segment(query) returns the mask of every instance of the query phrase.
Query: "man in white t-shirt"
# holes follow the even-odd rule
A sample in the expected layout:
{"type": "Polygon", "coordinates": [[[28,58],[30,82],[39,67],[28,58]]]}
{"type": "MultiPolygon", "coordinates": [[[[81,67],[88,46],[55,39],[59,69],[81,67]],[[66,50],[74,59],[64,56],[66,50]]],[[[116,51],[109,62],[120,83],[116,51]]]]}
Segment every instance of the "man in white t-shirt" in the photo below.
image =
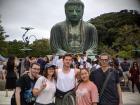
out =
{"type": "Polygon", "coordinates": [[[70,54],[65,54],[63,57],[63,67],[62,69],[58,69],[56,73],[57,73],[57,83],[56,88],[57,86],[56,93],[56,97],[55,104],[58,105],[65,105],[65,102],[68,104],[66,105],[71,105],[75,104],[74,102],[74,98],[72,92],[76,85],[76,76],[79,71],[78,69],[74,69],[70,68],[70,67],[72,63],[72,55],[70,54]],[[72,98],[68,96],[70,96],[71,94],[72,98]],[[67,102],[65,101],[66,100],[67,100],[67,102]]]}

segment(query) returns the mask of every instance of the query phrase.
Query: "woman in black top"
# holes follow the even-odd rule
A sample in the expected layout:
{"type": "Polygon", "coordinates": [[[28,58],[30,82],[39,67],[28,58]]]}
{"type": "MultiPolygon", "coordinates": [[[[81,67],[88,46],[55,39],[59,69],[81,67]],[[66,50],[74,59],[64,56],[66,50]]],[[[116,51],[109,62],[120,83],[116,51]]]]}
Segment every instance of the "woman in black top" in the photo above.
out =
{"type": "Polygon", "coordinates": [[[15,89],[16,85],[17,75],[16,77],[15,68],[15,57],[14,56],[10,56],[8,59],[7,64],[7,69],[6,67],[7,72],[6,77],[6,86],[5,87],[7,91],[6,92],[6,96],[8,96],[8,89],[15,89]]]}

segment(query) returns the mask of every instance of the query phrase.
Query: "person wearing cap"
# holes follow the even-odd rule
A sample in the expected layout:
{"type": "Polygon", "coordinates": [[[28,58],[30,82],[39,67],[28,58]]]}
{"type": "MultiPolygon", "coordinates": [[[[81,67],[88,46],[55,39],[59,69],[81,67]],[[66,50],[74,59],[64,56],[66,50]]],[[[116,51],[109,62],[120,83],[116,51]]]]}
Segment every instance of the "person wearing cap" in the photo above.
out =
{"type": "Polygon", "coordinates": [[[34,95],[38,97],[37,98],[35,104],[36,105],[54,105],[54,98],[56,90],[56,79],[55,81],[56,77],[55,70],[56,66],[52,64],[47,64],[45,65],[45,69],[43,74],[44,75],[40,77],[37,81],[34,87],[33,92],[34,95]]]}

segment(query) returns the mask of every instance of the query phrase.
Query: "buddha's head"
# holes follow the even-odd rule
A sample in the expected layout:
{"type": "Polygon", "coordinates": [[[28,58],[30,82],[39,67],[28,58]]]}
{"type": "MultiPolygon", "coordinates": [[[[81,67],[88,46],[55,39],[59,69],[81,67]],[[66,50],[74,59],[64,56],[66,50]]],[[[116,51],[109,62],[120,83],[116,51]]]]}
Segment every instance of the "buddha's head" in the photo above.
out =
{"type": "Polygon", "coordinates": [[[82,1],[80,0],[68,0],[65,5],[65,9],[66,19],[71,22],[77,22],[81,20],[83,16],[84,9],[84,5],[82,1]]]}

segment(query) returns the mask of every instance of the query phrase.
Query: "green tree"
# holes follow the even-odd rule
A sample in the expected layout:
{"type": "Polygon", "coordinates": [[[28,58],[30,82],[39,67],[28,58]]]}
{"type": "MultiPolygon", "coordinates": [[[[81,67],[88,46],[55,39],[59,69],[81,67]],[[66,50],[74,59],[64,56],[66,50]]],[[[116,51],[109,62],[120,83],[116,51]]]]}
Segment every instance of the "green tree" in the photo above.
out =
{"type": "Polygon", "coordinates": [[[8,48],[7,46],[8,51],[8,55],[14,55],[18,57],[23,57],[24,56],[24,52],[20,50],[23,48],[24,48],[25,43],[21,41],[13,40],[14,41],[9,41],[8,44],[8,48]]]}
{"type": "MultiPolygon", "coordinates": [[[[0,54],[5,55],[3,56],[7,55],[7,43],[5,41],[5,37],[4,33],[5,33],[3,28],[1,24],[1,19],[0,22],[0,54]]],[[[0,16],[0,18],[1,18],[1,17],[0,16]]]]}
{"type": "Polygon", "coordinates": [[[99,41],[99,52],[104,52],[106,48],[106,51],[109,51],[110,55],[111,53],[112,55],[117,53],[123,56],[132,57],[135,55],[132,52],[133,49],[139,48],[140,44],[140,14],[135,10],[130,10],[132,11],[127,10],[123,10],[119,12],[114,12],[101,15],[98,18],[97,16],[94,20],[93,18],[89,20],[89,22],[95,25],[97,29],[98,33],[99,41]]]}
{"type": "Polygon", "coordinates": [[[51,48],[50,50],[49,40],[47,39],[41,39],[34,41],[30,46],[32,50],[33,51],[29,54],[36,56],[44,56],[50,54],[51,54],[51,48]]]}

